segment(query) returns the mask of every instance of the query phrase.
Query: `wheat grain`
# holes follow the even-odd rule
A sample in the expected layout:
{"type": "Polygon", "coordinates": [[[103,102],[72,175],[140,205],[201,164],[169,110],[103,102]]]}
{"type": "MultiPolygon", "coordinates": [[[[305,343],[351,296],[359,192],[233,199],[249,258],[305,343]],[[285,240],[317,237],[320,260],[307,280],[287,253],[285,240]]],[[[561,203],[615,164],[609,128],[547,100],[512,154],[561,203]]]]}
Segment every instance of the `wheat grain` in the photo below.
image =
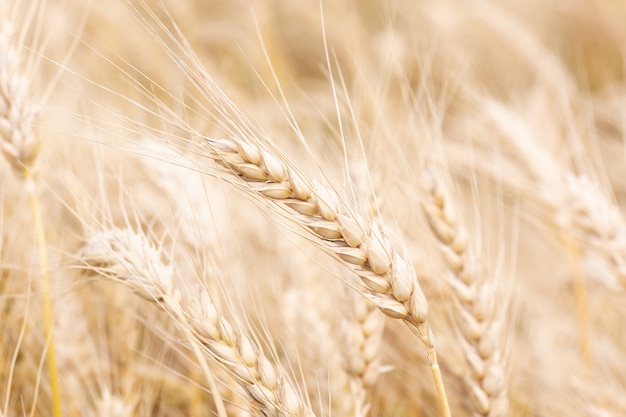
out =
{"type": "Polygon", "coordinates": [[[485,107],[488,117],[505,136],[507,146],[512,148],[512,157],[521,165],[525,175],[531,175],[532,188],[527,191],[546,213],[548,222],[558,228],[561,233],[571,234],[581,248],[583,258],[597,257],[610,266],[612,276],[599,276],[590,274],[589,278],[595,278],[607,288],[616,289],[626,285],[626,221],[619,208],[607,193],[606,187],[602,187],[596,176],[584,173],[590,168],[584,166],[577,172],[560,161],[538,143],[537,138],[542,136],[535,133],[533,126],[525,122],[511,110],[490,99],[485,107]]]}

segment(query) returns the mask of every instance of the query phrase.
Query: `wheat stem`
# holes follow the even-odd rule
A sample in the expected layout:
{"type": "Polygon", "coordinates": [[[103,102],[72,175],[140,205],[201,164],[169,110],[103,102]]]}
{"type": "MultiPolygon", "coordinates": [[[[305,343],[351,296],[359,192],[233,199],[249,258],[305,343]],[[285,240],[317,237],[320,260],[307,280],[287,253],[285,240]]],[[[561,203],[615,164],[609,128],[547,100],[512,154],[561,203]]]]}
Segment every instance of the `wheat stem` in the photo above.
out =
{"type": "Polygon", "coordinates": [[[32,216],[35,227],[36,237],[39,256],[39,262],[40,280],[42,295],[42,304],[44,324],[44,334],[48,345],[47,352],[47,361],[51,388],[52,408],[52,413],[53,417],[61,417],[62,413],[62,401],[53,330],[53,312],[49,271],[49,263],[47,249],[46,237],[34,180],[32,171],[27,167],[23,168],[24,183],[27,193],[32,216]]]}
{"type": "Polygon", "coordinates": [[[451,413],[443,380],[436,353],[434,342],[434,337],[431,329],[423,324],[416,326],[408,326],[420,339],[426,347],[427,358],[430,366],[437,393],[439,405],[440,404],[443,417],[451,417],[451,413]]]}
{"type": "Polygon", "coordinates": [[[428,356],[430,360],[431,364],[431,371],[434,379],[437,392],[438,396],[439,403],[447,406],[445,407],[442,411],[443,417],[451,417],[451,413],[449,408],[447,405],[448,401],[439,365],[438,364],[436,356],[436,353],[434,349],[429,349],[428,356]]]}

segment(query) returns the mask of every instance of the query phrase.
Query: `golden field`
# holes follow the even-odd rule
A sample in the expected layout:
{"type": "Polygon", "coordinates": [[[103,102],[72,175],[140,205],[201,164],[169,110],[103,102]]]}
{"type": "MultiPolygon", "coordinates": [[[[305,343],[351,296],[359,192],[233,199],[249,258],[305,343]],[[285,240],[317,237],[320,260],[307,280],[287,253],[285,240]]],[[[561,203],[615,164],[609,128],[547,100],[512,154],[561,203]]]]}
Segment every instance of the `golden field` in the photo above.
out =
{"type": "Polygon", "coordinates": [[[0,416],[512,416],[619,416],[626,411],[626,339],[624,332],[626,275],[625,2],[616,1],[443,1],[123,0],[108,2],[69,0],[0,0],[0,394],[0,416]]]}

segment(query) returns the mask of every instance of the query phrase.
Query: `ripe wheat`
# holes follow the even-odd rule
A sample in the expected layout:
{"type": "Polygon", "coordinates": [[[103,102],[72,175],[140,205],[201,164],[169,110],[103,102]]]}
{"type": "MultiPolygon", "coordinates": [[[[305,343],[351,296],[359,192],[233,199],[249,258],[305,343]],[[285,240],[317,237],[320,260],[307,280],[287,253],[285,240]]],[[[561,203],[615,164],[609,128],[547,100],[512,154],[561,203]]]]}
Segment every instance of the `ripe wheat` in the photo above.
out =
{"type": "Polygon", "coordinates": [[[0,0],[0,84],[0,416],[288,416],[440,416],[473,417],[530,416],[612,417],[626,415],[623,321],[626,274],[624,49],[626,9],[621,2],[546,1],[420,2],[405,0],[380,2],[259,0],[247,2],[188,0],[93,2],[78,0],[0,0]],[[433,159],[443,169],[427,171],[425,188],[422,173],[433,159]]]}
{"type": "Polygon", "coordinates": [[[424,174],[426,197],[423,208],[433,232],[439,242],[441,251],[447,267],[446,282],[451,290],[455,311],[455,319],[462,337],[460,343],[470,370],[466,380],[474,402],[474,412],[475,416],[504,417],[508,415],[509,403],[506,373],[505,343],[502,332],[503,322],[506,316],[506,311],[495,291],[495,283],[482,275],[484,266],[476,254],[467,231],[462,221],[458,216],[453,201],[445,187],[441,174],[432,168],[424,174]]]}
{"type": "Polygon", "coordinates": [[[146,237],[128,230],[108,230],[92,236],[80,252],[79,259],[89,268],[103,275],[120,281],[134,290],[137,295],[148,301],[154,302],[162,309],[171,315],[184,334],[189,334],[201,345],[208,356],[213,358],[233,376],[235,380],[243,387],[255,406],[266,416],[313,416],[312,411],[305,406],[296,391],[286,379],[286,373],[268,360],[253,340],[237,330],[219,314],[206,290],[199,284],[193,294],[188,294],[177,285],[176,276],[176,267],[164,263],[158,250],[150,244],[146,237]]]}

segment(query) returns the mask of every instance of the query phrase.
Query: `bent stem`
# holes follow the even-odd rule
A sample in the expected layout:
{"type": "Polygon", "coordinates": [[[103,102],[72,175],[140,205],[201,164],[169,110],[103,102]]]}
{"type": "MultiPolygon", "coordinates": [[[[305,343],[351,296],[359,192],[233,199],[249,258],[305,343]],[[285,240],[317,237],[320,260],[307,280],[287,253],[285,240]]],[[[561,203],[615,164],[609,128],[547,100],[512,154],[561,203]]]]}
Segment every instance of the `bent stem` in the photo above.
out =
{"type": "Polygon", "coordinates": [[[32,171],[28,167],[24,167],[23,172],[27,194],[35,228],[39,259],[40,282],[42,294],[42,302],[44,325],[45,338],[48,345],[47,352],[47,359],[51,390],[52,408],[52,417],[62,417],[61,406],[61,397],[60,386],[53,332],[53,316],[50,286],[49,265],[46,238],[38,199],[36,193],[34,180],[32,171]]]}
{"type": "Polygon", "coordinates": [[[451,413],[443,380],[437,358],[432,330],[423,323],[416,324],[409,321],[406,321],[410,328],[421,340],[425,346],[428,360],[436,387],[438,399],[443,417],[451,417],[451,413]]]}

